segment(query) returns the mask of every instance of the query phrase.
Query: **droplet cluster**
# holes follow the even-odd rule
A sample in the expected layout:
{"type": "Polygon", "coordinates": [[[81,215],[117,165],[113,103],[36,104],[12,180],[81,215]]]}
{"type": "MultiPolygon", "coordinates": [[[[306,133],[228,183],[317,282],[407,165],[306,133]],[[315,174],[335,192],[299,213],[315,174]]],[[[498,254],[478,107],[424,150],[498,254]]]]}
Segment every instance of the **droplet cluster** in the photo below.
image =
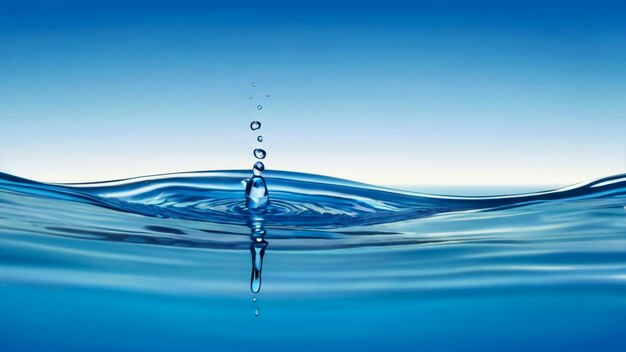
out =
{"type": "MultiPolygon", "coordinates": [[[[265,169],[265,165],[260,161],[256,161],[253,167],[253,174],[256,176],[260,176],[265,169]]],[[[253,154],[255,158],[260,160],[265,159],[267,154],[265,150],[257,147],[253,150],[253,154]]],[[[250,123],[250,128],[252,131],[256,131],[260,130],[262,125],[260,121],[255,120],[250,123]]],[[[261,135],[257,135],[256,139],[258,143],[262,143],[264,141],[264,137],[261,135]]],[[[259,111],[263,109],[263,105],[259,104],[255,107],[259,111]]],[[[252,82],[251,85],[256,88],[256,82],[252,82]]],[[[268,99],[270,97],[270,93],[266,93],[265,95],[268,99]]],[[[250,96],[248,100],[253,100],[255,96],[250,96]]]]}

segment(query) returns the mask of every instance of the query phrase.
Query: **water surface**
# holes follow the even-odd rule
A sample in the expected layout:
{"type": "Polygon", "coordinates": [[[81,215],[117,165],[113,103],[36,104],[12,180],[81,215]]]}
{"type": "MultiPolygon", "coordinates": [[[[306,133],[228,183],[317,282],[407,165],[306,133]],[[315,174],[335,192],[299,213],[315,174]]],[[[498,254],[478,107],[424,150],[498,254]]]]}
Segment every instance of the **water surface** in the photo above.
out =
{"type": "Polygon", "coordinates": [[[626,174],[569,187],[526,194],[477,197],[424,194],[400,191],[316,175],[264,171],[271,197],[266,209],[252,213],[245,208],[244,185],[251,171],[212,171],[151,176],[108,182],[68,185],[40,183],[0,173],[0,300],[1,318],[0,351],[132,351],[148,349],[161,351],[318,350],[340,351],[493,350],[522,351],[587,350],[622,351],[626,348],[626,174]],[[266,231],[260,293],[254,294],[249,289],[258,225],[266,231]]]}

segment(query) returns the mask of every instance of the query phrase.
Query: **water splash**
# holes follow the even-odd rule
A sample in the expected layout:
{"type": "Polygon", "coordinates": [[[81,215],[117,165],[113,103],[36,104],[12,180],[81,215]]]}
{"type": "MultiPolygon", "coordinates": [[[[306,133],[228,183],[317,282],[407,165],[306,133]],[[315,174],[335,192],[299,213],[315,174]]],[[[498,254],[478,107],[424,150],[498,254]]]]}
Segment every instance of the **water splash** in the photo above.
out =
{"type": "Polygon", "coordinates": [[[245,194],[246,206],[247,210],[256,210],[264,208],[267,206],[269,199],[267,186],[265,180],[262,176],[254,176],[248,180],[246,184],[245,194]]]}
{"type": "MultiPolygon", "coordinates": [[[[480,197],[435,195],[402,191],[369,185],[342,179],[310,174],[270,170],[266,169],[263,174],[264,181],[271,187],[271,199],[263,213],[264,225],[279,228],[297,228],[302,231],[310,230],[319,231],[380,224],[402,223],[451,213],[466,212],[482,213],[533,206],[555,206],[569,202],[598,199],[612,199],[626,196],[626,173],[564,188],[533,193],[480,197]]],[[[252,171],[248,170],[204,171],[147,176],[106,182],[67,185],[42,183],[0,173],[0,189],[13,192],[18,196],[40,198],[51,208],[74,204],[81,204],[92,207],[92,211],[103,208],[126,214],[168,219],[195,221],[206,224],[247,226],[242,179],[249,180],[252,171]]],[[[363,246],[376,244],[373,237],[363,236],[360,242],[363,246]]],[[[309,241],[310,249],[322,244],[309,241]]],[[[344,237],[335,234],[333,238],[338,240],[344,237]]],[[[387,236],[386,241],[394,241],[392,236],[387,236]]],[[[203,246],[201,241],[193,245],[203,246]]],[[[327,243],[331,247],[338,242],[327,243]]]]}
{"type": "MultiPolygon", "coordinates": [[[[245,196],[245,205],[248,212],[248,225],[251,231],[250,238],[252,242],[250,248],[252,259],[252,267],[250,284],[250,288],[253,293],[259,293],[261,286],[262,270],[263,258],[268,242],[264,239],[267,232],[264,227],[264,219],[258,212],[266,209],[269,202],[269,197],[267,185],[265,180],[261,175],[265,169],[263,162],[258,161],[253,164],[253,176],[246,181],[245,196]]],[[[253,152],[256,159],[263,159],[267,156],[265,150],[256,147],[253,152]]],[[[255,131],[261,129],[261,122],[257,121],[253,121],[250,125],[251,130],[255,131]]],[[[263,141],[263,138],[260,134],[256,139],[258,143],[263,141]]],[[[254,315],[259,316],[258,306],[254,315]]],[[[257,110],[261,110],[262,106],[257,104],[257,110]]],[[[252,300],[256,303],[256,297],[252,300]]]]}

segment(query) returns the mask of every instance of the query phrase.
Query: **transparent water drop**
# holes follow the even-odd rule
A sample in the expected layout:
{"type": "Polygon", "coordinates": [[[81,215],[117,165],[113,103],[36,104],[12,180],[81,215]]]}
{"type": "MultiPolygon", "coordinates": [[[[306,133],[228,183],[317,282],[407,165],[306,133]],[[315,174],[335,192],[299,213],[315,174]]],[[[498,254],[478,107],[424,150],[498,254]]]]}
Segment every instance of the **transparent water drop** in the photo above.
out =
{"type": "Polygon", "coordinates": [[[257,298],[255,297],[253,297],[252,301],[255,302],[257,301],[257,298]]]}
{"type": "Polygon", "coordinates": [[[265,167],[263,163],[259,161],[255,163],[253,167],[253,172],[255,176],[259,176],[265,169],[265,167]]]}
{"type": "Polygon", "coordinates": [[[262,108],[262,105],[257,105],[257,110],[262,110],[263,106],[262,108]]]}
{"type": "Polygon", "coordinates": [[[263,136],[259,135],[257,138],[258,143],[259,142],[263,142],[263,136]]]}
{"type": "Polygon", "coordinates": [[[260,314],[260,312],[258,308],[256,308],[255,311],[255,315],[257,318],[260,314]]]}
{"type": "Polygon", "coordinates": [[[257,130],[261,128],[261,122],[257,121],[252,121],[250,124],[251,131],[252,130],[257,130]]]}
{"type": "Polygon", "coordinates": [[[250,83],[253,85],[251,86],[256,86],[256,83],[254,82],[250,83]]]}
{"type": "Polygon", "coordinates": [[[245,192],[246,203],[246,207],[251,210],[261,209],[265,207],[269,200],[268,192],[266,184],[264,178],[261,176],[254,176],[247,181],[245,192]]]}
{"type": "Polygon", "coordinates": [[[266,157],[266,153],[265,150],[259,148],[255,148],[253,152],[254,156],[258,159],[264,159],[266,157]]]}

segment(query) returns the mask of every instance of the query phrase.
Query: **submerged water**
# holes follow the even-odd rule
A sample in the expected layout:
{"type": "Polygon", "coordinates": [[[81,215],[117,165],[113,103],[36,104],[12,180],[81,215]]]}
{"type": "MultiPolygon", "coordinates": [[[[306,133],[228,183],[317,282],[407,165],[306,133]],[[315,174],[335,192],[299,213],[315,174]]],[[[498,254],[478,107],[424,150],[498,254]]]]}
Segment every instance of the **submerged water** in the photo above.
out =
{"type": "Polygon", "coordinates": [[[338,179],[288,172],[264,171],[271,198],[265,209],[251,212],[246,207],[244,188],[251,171],[223,171],[173,174],[99,183],[67,185],[39,183],[0,173],[0,351],[322,351],[455,351],[626,350],[626,174],[557,190],[521,195],[484,197],[437,196],[391,190],[338,179]]]}

